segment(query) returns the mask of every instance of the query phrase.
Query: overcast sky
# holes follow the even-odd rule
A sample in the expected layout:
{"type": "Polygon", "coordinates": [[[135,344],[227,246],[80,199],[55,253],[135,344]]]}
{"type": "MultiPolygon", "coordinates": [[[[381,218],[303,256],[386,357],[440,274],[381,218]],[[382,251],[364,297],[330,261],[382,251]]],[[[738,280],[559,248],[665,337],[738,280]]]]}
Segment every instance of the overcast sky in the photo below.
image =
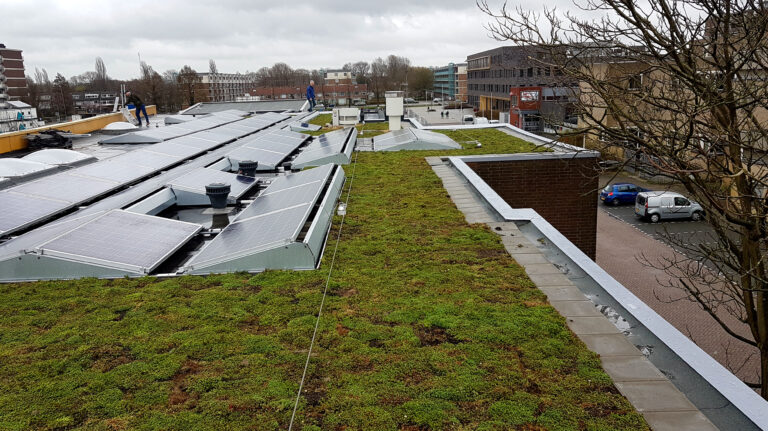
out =
{"type": "MultiPolygon", "coordinates": [[[[215,59],[219,72],[247,72],[284,61],[295,68],[340,68],[345,62],[367,61],[393,54],[409,57],[414,65],[435,66],[464,61],[468,54],[500,46],[500,42],[492,40],[483,26],[489,20],[477,8],[473,0],[383,0],[373,1],[235,0],[195,1],[167,0],[145,1],[51,1],[3,1],[3,22],[0,42],[11,48],[23,50],[27,75],[33,75],[35,67],[46,68],[51,78],[58,72],[70,77],[94,69],[95,56],[103,57],[109,76],[120,79],[138,78],[140,57],[160,73],[188,64],[198,71],[208,71],[208,59],[215,59]]],[[[489,0],[490,4],[500,4],[500,0],[489,0]]]]}

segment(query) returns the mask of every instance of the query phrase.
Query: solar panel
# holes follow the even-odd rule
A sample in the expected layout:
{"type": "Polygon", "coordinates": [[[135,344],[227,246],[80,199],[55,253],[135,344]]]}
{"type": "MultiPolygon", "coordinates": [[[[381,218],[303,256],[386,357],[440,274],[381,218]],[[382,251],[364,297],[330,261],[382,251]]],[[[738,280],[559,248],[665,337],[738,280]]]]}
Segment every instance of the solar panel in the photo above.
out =
{"type": "Polygon", "coordinates": [[[243,177],[236,174],[221,171],[216,169],[206,168],[197,168],[184,175],[178,177],[169,182],[168,186],[177,189],[185,190],[205,195],[205,186],[212,183],[220,183],[231,184],[230,196],[236,199],[240,197],[246,192],[258,183],[252,178],[243,177]]]}
{"type": "Polygon", "coordinates": [[[241,147],[230,152],[227,156],[236,169],[240,161],[249,160],[258,161],[257,171],[274,170],[282,162],[287,158],[287,154],[265,150],[241,147]]]}
{"type": "Polygon", "coordinates": [[[107,159],[107,160],[70,171],[79,175],[93,177],[123,183],[127,183],[148,175],[155,171],[156,168],[127,163],[121,160],[107,159]]]}
{"type": "Polygon", "coordinates": [[[244,220],[256,216],[296,206],[315,202],[322,190],[324,183],[317,182],[303,185],[279,192],[266,195],[260,195],[256,200],[253,205],[250,205],[238,215],[238,220],[244,220]]]}
{"type": "Polygon", "coordinates": [[[298,186],[319,181],[325,182],[333,171],[334,165],[329,164],[323,166],[279,177],[278,177],[263,191],[261,195],[266,195],[298,186]]]}
{"type": "Polygon", "coordinates": [[[149,273],[202,229],[200,225],[118,210],[113,210],[103,216],[84,224],[53,240],[43,244],[38,249],[43,254],[97,265],[131,270],[138,273],[149,273]]]}
{"type": "Polygon", "coordinates": [[[14,192],[32,196],[65,201],[72,204],[76,204],[104,193],[119,186],[118,182],[86,177],[78,176],[73,173],[67,172],[60,174],[51,176],[17,186],[11,189],[14,192]]]}
{"type": "Polygon", "coordinates": [[[108,160],[118,160],[124,163],[151,167],[157,169],[161,169],[179,162],[180,158],[158,153],[154,153],[143,149],[139,149],[120,155],[114,157],[108,160]]]}
{"type": "Polygon", "coordinates": [[[71,206],[70,203],[59,200],[53,200],[14,193],[6,190],[7,191],[0,191],[0,221],[0,233],[4,234],[21,228],[42,218],[71,206]]]}
{"type": "Polygon", "coordinates": [[[142,150],[164,154],[178,158],[186,159],[202,152],[199,148],[178,144],[172,141],[168,141],[160,143],[145,148],[142,150]]]}
{"type": "Polygon", "coordinates": [[[333,171],[335,165],[326,165],[321,167],[279,177],[243,211],[238,215],[234,222],[229,225],[212,241],[190,260],[189,266],[201,265],[208,261],[223,260],[233,255],[244,254],[294,242],[324,188],[326,181],[333,171]]]}
{"type": "Polygon", "coordinates": [[[192,135],[189,135],[173,139],[172,142],[192,147],[198,148],[204,150],[208,150],[222,144],[224,142],[218,139],[214,139],[214,137],[205,135],[206,132],[200,132],[192,135]]]}
{"type": "Polygon", "coordinates": [[[347,130],[341,130],[327,133],[315,138],[309,145],[304,148],[292,162],[292,166],[300,169],[309,166],[316,166],[328,163],[347,164],[350,162],[350,157],[355,145],[357,133],[353,127],[347,130]]]}
{"type": "Polygon", "coordinates": [[[212,241],[190,260],[189,265],[191,266],[204,264],[211,261],[223,260],[234,255],[240,255],[273,247],[279,245],[292,243],[298,235],[311,208],[309,204],[259,216],[240,222],[236,222],[229,225],[212,241]]]}
{"type": "Polygon", "coordinates": [[[125,134],[102,140],[101,143],[106,144],[137,143],[155,143],[181,136],[188,135],[195,132],[213,128],[239,119],[241,117],[224,115],[222,116],[210,116],[172,125],[165,127],[146,130],[125,134]]]}

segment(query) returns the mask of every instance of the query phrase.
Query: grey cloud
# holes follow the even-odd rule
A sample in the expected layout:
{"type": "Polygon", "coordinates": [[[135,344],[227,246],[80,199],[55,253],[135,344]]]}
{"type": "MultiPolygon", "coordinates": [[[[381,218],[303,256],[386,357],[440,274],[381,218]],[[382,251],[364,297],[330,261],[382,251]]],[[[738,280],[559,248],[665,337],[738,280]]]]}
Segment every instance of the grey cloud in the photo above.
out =
{"type": "Polygon", "coordinates": [[[415,65],[438,65],[464,60],[467,54],[491,48],[500,44],[488,37],[482,25],[488,21],[471,0],[412,1],[398,0],[375,2],[345,1],[256,1],[242,0],[196,1],[150,1],[126,2],[107,1],[91,2],[59,2],[49,1],[15,2],[2,8],[12,17],[3,30],[6,46],[23,49],[27,68],[44,67],[52,74],[59,72],[69,77],[92,69],[96,55],[102,57],[111,76],[124,79],[138,77],[138,55],[160,72],[187,64],[199,70],[207,70],[208,58],[216,59],[220,72],[250,71],[282,61],[296,68],[338,67],[347,62],[361,60],[370,61],[379,56],[394,54],[408,56],[415,65]]]}

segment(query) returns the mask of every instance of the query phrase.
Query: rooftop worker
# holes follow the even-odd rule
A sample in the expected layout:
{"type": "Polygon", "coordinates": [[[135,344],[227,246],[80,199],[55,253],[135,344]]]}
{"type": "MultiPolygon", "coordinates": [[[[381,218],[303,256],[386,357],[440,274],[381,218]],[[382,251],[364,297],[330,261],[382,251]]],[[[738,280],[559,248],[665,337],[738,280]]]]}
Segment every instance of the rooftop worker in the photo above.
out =
{"type": "Polygon", "coordinates": [[[144,116],[146,120],[147,128],[150,124],[145,105],[142,101],[137,95],[133,95],[131,91],[126,91],[125,94],[127,98],[126,103],[134,105],[136,110],[135,112],[140,128],[142,125],[140,114],[143,112],[144,116]]]}
{"type": "Polygon", "coordinates": [[[314,82],[315,81],[311,80],[306,90],[306,96],[307,100],[309,103],[309,111],[313,111],[314,108],[316,104],[315,99],[314,82]]]}

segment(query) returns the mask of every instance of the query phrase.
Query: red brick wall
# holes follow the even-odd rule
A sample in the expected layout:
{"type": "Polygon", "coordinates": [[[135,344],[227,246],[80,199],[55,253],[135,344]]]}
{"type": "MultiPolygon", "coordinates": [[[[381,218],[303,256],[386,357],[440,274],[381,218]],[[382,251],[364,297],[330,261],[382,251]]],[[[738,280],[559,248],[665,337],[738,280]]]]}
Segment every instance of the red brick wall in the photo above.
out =
{"type": "Polygon", "coordinates": [[[542,216],[594,261],[596,248],[597,202],[598,177],[596,171],[596,158],[579,158],[550,159],[514,161],[469,162],[468,165],[513,208],[532,208],[542,216]]]}

